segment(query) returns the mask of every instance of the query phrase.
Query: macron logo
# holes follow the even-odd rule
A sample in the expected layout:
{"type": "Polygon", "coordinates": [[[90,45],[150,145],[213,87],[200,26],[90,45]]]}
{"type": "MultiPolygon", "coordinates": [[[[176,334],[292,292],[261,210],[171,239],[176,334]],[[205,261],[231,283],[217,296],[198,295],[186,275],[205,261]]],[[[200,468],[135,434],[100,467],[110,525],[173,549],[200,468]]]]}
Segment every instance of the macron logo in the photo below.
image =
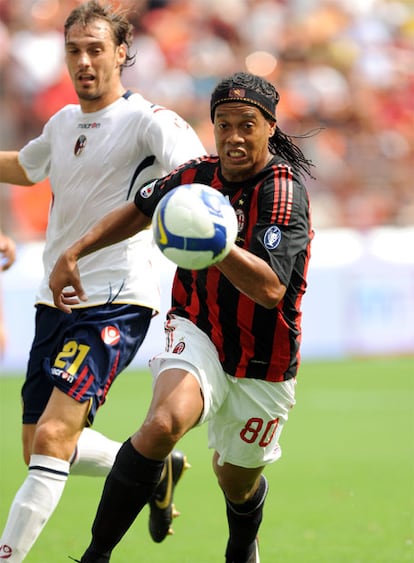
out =
{"type": "Polygon", "coordinates": [[[12,548],[6,544],[2,544],[4,545],[0,545],[0,559],[8,559],[12,556],[13,552],[12,548]]]}

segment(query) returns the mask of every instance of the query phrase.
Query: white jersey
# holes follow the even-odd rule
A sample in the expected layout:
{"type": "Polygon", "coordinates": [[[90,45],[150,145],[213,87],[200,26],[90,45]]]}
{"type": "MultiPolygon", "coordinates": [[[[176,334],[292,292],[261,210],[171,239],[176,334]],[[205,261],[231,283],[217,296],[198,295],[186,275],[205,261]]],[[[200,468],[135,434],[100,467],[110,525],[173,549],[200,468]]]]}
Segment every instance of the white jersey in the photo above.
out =
{"type": "MultiPolygon", "coordinates": [[[[108,212],[134,198],[136,190],[147,181],[164,175],[186,161],[204,154],[205,150],[193,129],[174,112],[150,103],[137,93],[129,93],[103,109],[93,113],[83,113],[78,105],[68,105],[58,112],[47,122],[41,135],[27,144],[19,153],[19,160],[31,182],[38,182],[49,176],[52,192],[52,198],[43,257],[44,274],[35,302],[53,305],[52,294],[48,286],[49,275],[59,255],[108,212]]],[[[137,304],[159,311],[160,301],[157,261],[159,257],[149,229],[131,238],[96,252],[78,260],[82,283],[89,300],[80,306],[91,306],[110,302],[137,304]]]]}

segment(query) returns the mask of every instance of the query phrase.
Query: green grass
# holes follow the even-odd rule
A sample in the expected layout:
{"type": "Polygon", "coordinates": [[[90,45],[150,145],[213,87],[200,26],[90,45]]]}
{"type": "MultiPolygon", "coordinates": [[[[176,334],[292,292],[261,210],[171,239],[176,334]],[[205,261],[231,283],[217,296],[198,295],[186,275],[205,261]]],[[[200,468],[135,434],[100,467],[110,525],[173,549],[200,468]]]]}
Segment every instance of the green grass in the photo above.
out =
{"type": "MultiPolygon", "coordinates": [[[[262,563],[401,563],[414,561],[414,358],[409,358],[303,363],[298,379],[297,402],[282,436],[283,458],[265,470],[271,484],[260,533],[262,563]]],[[[151,543],[147,531],[148,511],[144,511],[116,549],[112,559],[114,563],[207,563],[224,561],[223,553],[226,541],[226,524],[223,501],[211,469],[211,452],[207,450],[206,427],[190,432],[181,443],[192,465],[177,489],[176,504],[182,514],[174,523],[175,535],[158,544],[151,543]]],[[[27,563],[56,563],[68,561],[67,555],[79,556],[90,540],[89,531],[103,484],[103,479],[71,477],[60,504],[27,558],[27,563]]],[[[0,376],[0,529],[4,524],[10,502],[26,474],[20,453],[20,417],[19,394],[21,378],[0,376]]],[[[95,428],[123,441],[139,424],[150,399],[151,379],[147,372],[126,372],[114,386],[107,404],[97,416],[95,428]]]]}

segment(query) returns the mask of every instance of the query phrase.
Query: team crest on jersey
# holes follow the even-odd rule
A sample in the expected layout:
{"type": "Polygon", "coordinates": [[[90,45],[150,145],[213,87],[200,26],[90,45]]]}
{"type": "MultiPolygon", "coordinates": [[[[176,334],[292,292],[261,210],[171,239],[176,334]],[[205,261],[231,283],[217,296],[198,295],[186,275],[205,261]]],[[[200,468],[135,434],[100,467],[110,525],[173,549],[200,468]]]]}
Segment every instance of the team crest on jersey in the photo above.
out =
{"type": "Polygon", "coordinates": [[[153,181],[146,185],[141,188],[140,193],[141,197],[145,199],[148,199],[153,194],[154,190],[155,181],[153,181]]]}
{"type": "Polygon", "coordinates": [[[6,544],[2,544],[4,545],[0,545],[0,559],[9,559],[13,554],[13,548],[6,544]]]}
{"type": "Polygon", "coordinates": [[[235,210],[238,226],[238,232],[241,233],[244,229],[246,221],[245,215],[243,210],[241,209],[237,209],[235,210]]]}
{"type": "Polygon", "coordinates": [[[74,149],[74,152],[75,156],[79,156],[82,152],[86,145],[87,139],[85,135],[80,135],[76,142],[74,149]]]}
{"type": "Polygon", "coordinates": [[[179,342],[174,348],[172,352],[172,353],[176,354],[180,354],[184,351],[185,347],[185,343],[183,342],[179,342]]]}
{"type": "Polygon", "coordinates": [[[277,248],[280,243],[282,236],[280,229],[276,226],[270,226],[265,233],[264,238],[264,244],[267,249],[272,250],[276,248],[277,248]]]}
{"type": "Polygon", "coordinates": [[[112,346],[115,346],[120,340],[120,332],[118,328],[114,326],[110,325],[109,325],[102,329],[101,333],[101,337],[105,344],[112,346]]]}

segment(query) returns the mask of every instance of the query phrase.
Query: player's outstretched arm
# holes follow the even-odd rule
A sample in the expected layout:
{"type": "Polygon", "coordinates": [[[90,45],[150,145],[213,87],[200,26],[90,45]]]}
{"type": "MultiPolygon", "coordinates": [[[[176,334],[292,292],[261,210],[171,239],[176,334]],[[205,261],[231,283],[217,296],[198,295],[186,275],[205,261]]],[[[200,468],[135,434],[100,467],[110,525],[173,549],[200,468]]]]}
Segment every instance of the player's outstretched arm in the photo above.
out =
{"type": "Polygon", "coordinates": [[[228,255],[220,262],[215,265],[238,290],[263,307],[270,309],[276,307],[283,297],[286,291],[286,287],[281,282],[276,274],[264,260],[250,252],[235,245],[234,244],[228,255]]]}
{"type": "Polygon", "coordinates": [[[0,182],[24,186],[29,186],[33,185],[33,181],[29,180],[24,169],[20,164],[18,157],[18,151],[0,151],[0,182]]]}
{"type": "Polygon", "coordinates": [[[86,233],[68,248],[58,259],[49,277],[49,286],[52,292],[55,306],[67,313],[71,313],[71,306],[78,304],[82,301],[87,301],[87,297],[82,286],[77,262],[81,258],[103,248],[128,238],[147,227],[151,220],[137,209],[132,201],[109,213],[99,221],[86,233]]]}

